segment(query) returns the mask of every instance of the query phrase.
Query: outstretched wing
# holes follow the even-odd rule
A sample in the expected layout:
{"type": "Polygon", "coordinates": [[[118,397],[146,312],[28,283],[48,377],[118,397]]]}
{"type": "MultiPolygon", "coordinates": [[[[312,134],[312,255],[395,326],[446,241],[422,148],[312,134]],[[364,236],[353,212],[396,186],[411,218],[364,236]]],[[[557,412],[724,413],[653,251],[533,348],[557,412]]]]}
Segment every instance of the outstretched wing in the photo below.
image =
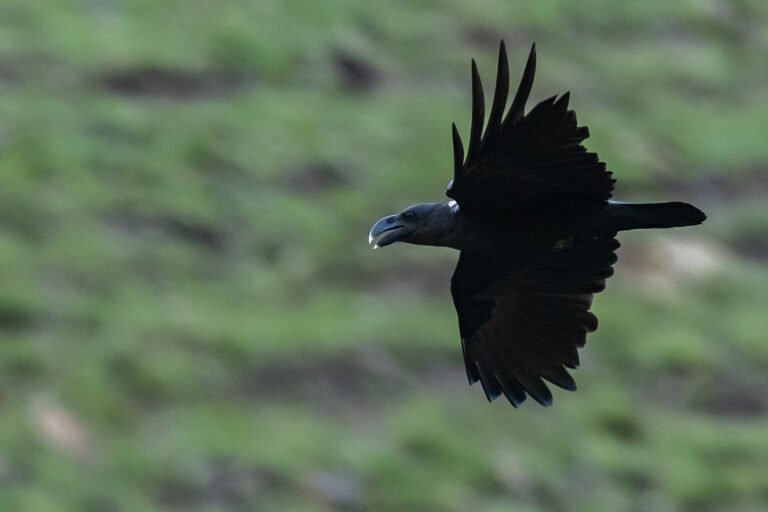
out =
{"type": "Polygon", "coordinates": [[[576,368],[579,363],[577,349],[584,346],[587,333],[597,329],[597,318],[589,311],[594,293],[602,291],[617,259],[613,252],[620,246],[612,234],[565,240],[544,253],[525,258],[503,259],[462,252],[452,279],[451,290],[458,317],[467,374],[470,384],[480,380],[489,402],[503,392],[513,405],[517,406],[526,399],[526,392],[543,405],[552,405],[552,395],[542,378],[567,390],[575,390],[575,383],[566,368],[576,368]]]}
{"type": "Polygon", "coordinates": [[[533,46],[518,89],[508,112],[504,117],[509,87],[509,74],[506,50],[502,40],[500,49],[495,93],[485,133],[482,134],[485,112],[483,87],[476,65],[472,60],[472,87],[473,99],[471,128],[466,160],[461,139],[454,123],[453,128],[454,162],[454,177],[446,192],[449,197],[456,200],[464,212],[492,214],[505,213],[537,206],[543,202],[556,203],[576,201],[602,203],[611,197],[614,182],[604,163],[599,161],[597,154],[589,152],[580,144],[590,135],[586,127],[578,127],[575,112],[568,109],[569,93],[542,101],[528,113],[524,115],[524,108],[533,84],[536,62],[535,45],[533,46]]]}

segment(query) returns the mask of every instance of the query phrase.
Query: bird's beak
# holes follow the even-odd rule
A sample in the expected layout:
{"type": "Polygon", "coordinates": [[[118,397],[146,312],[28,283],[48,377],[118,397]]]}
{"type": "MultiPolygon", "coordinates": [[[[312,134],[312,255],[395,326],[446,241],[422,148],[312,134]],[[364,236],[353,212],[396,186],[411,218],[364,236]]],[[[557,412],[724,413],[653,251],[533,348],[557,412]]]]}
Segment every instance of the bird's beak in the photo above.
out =
{"type": "Polygon", "coordinates": [[[369,244],[373,244],[373,248],[383,247],[399,240],[408,235],[412,230],[403,225],[400,221],[398,215],[390,215],[380,220],[374,224],[369,234],[369,244]]]}

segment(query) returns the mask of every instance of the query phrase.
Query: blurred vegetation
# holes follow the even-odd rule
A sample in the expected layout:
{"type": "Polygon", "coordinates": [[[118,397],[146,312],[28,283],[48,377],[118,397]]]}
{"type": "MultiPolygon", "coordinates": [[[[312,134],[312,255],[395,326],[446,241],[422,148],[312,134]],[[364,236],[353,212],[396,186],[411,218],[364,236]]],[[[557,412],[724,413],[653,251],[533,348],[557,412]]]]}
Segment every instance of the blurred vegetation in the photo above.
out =
{"type": "Polygon", "coordinates": [[[768,4],[763,0],[652,2],[551,1],[309,1],[6,0],[0,6],[0,509],[19,512],[308,510],[742,512],[764,510],[768,500],[768,211],[768,4]],[[514,77],[519,76],[531,42],[537,41],[540,60],[533,100],[571,90],[572,104],[594,137],[588,141],[616,173],[621,200],[691,200],[711,216],[699,229],[623,235],[617,274],[594,304],[602,324],[582,354],[578,393],[557,392],[553,409],[486,402],[479,388],[466,386],[454,313],[448,290],[455,252],[399,245],[372,253],[365,240],[372,221],[416,201],[439,200],[451,173],[450,121],[467,133],[469,114],[469,58],[476,57],[487,84],[493,83],[497,44],[506,38],[514,77]]]}

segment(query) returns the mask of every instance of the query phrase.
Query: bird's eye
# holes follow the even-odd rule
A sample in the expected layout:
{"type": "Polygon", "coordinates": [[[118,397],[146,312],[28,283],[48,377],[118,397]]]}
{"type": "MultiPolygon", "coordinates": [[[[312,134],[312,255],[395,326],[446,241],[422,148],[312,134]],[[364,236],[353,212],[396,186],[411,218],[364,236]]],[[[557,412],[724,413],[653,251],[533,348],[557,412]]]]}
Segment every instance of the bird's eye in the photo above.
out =
{"type": "Polygon", "coordinates": [[[407,211],[402,214],[402,217],[407,220],[412,220],[414,217],[415,219],[415,213],[412,211],[407,211]]]}

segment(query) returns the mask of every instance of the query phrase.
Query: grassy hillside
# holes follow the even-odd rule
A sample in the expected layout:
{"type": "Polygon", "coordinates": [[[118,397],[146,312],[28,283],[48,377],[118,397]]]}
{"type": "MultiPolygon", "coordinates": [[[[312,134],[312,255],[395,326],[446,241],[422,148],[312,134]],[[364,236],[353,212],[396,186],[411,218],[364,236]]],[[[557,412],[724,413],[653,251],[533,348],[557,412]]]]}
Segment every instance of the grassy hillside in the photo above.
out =
{"type": "Polygon", "coordinates": [[[752,512],[768,504],[768,211],[768,4],[761,0],[723,2],[475,1],[360,2],[349,0],[295,1],[6,0],[0,11],[0,509],[22,512],[169,511],[517,511],[752,512]],[[513,77],[519,76],[533,40],[540,55],[533,101],[570,90],[581,123],[590,126],[589,148],[599,152],[619,180],[616,197],[626,200],[688,200],[710,215],[702,228],[622,235],[617,274],[593,306],[602,323],[583,352],[576,395],[557,390],[553,409],[486,402],[479,387],[467,388],[448,282],[457,255],[453,251],[397,245],[374,253],[365,242],[372,222],[416,201],[439,200],[451,173],[450,122],[469,132],[469,59],[475,56],[487,84],[492,83],[500,38],[507,40],[513,77]]]}

